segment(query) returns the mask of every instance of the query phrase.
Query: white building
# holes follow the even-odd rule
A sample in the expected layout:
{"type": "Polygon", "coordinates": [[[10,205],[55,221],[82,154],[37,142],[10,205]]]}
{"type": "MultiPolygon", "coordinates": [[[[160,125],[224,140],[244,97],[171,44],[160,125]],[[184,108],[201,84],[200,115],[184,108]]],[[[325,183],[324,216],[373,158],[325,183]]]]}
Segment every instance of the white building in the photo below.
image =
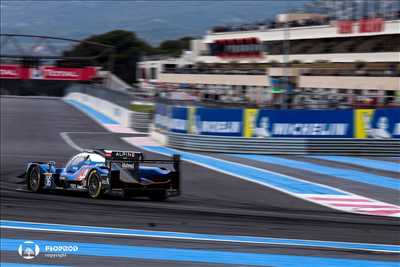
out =
{"type": "Polygon", "coordinates": [[[272,25],[246,25],[241,28],[217,27],[210,31],[201,39],[192,41],[191,51],[186,51],[180,58],[143,61],[139,63],[140,82],[144,89],[148,83],[152,86],[182,88],[190,87],[206,90],[222,90],[227,94],[235,95],[239,90],[246,95],[245,101],[267,101],[273,98],[274,88],[279,81],[285,81],[287,87],[287,80],[298,90],[355,95],[367,95],[394,96],[400,89],[399,65],[400,61],[400,19],[385,21],[379,18],[355,21],[329,21],[324,17],[311,14],[303,14],[299,17],[292,14],[277,15],[277,21],[272,25]],[[295,63],[289,70],[279,63],[295,63]]]}

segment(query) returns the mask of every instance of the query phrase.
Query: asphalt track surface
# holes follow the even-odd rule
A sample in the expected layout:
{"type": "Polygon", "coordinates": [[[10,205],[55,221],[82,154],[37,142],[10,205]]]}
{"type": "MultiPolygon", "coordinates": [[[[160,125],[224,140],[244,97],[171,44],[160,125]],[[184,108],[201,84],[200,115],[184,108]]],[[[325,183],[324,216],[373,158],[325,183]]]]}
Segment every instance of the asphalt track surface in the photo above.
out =
{"type": "Polygon", "coordinates": [[[333,167],[337,169],[342,169],[353,170],[368,173],[372,173],[376,175],[391,177],[398,179],[399,184],[396,190],[392,188],[387,188],[379,186],[373,186],[355,181],[348,180],[344,181],[333,175],[317,174],[312,169],[299,171],[294,165],[290,167],[279,165],[272,160],[269,163],[252,160],[231,155],[212,154],[212,156],[264,169],[296,177],[308,181],[327,185],[363,196],[393,204],[400,205],[400,166],[398,173],[391,172],[382,170],[378,170],[370,168],[341,163],[323,161],[309,157],[303,156],[289,157],[291,156],[280,156],[280,158],[295,159],[298,161],[320,164],[323,166],[333,167]]]}
{"type": "MultiPolygon", "coordinates": [[[[111,149],[132,150],[132,146],[119,139],[133,134],[112,134],[79,111],[59,99],[45,98],[1,97],[1,113],[1,166],[0,171],[1,219],[66,224],[99,226],[200,233],[263,236],[285,238],[374,243],[399,244],[399,221],[393,218],[377,217],[342,213],[291,197],[283,193],[188,163],[182,163],[182,180],[183,196],[160,203],[142,199],[123,200],[116,196],[98,200],[89,199],[86,195],[69,193],[57,194],[35,194],[15,190],[21,187],[16,177],[23,172],[27,162],[34,160],[55,160],[58,166],[63,165],[77,151],[61,139],[60,132],[70,132],[69,137],[78,145],[85,148],[106,147],[111,149]]],[[[355,259],[398,260],[397,255],[382,255],[318,249],[291,248],[280,246],[264,246],[206,242],[159,240],[160,239],[97,237],[80,234],[74,235],[2,229],[2,238],[38,239],[61,240],[87,242],[99,242],[109,244],[133,244],[137,245],[191,248],[211,248],[242,252],[257,252],[264,251],[294,255],[306,255],[355,258],[355,259]]],[[[209,264],[132,260],[113,258],[105,258],[102,264],[120,266],[134,265],[147,266],[215,266],[209,264]]],[[[57,260],[57,264],[79,265],[96,265],[96,257],[72,256],[57,260]]],[[[371,195],[381,200],[396,200],[396,195],[382,188],[371,195]]],[[[338,184],[333,185],[357,193],[367,193],[357,184],[348,183],[344,185],[338,184]]],[[[20,262],[21,258],[16,253],[2,252],[2,260],[7,259],[7,262],[20,262]]],[[[275,169],[280,167],[258,163],[258,167],[275,169]]],[[[296,173],[300,178],[310,177],[309,173],[300,171],[296,173]]],[[[158,158],[162,156],[145,152],[147,158],[158,158]]],[[[239,162],[246,162],[242,159],[234,159],[239,162]]],[[[40,263],[46,263],[45,259],[40,259],[40,263]]],[[[54,264],[54,260],[47,263],[54,264]]]]}

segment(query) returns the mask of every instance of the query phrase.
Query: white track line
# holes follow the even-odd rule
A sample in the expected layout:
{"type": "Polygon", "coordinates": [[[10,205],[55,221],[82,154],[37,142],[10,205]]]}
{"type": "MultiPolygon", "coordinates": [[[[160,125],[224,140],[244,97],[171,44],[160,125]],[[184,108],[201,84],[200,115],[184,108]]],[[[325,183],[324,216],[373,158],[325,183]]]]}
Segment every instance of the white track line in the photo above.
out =
{"type": "Polygon", "coordinates": [[[302,247],[327,248],[346,250],[367,251],[391,253],[400,253],[399,250],[393,249],[394,245],[370,243],[365,243],[334,241],[299,239],[294,239],[258,236],[239,236],[212,234],[204,234],[166,231],[157,231],[137,229],[117,228],[93,226],[75,225],[69,225],[46,223],[31,222],[9,221],[5,220],[1,221],[0,228],[7,229],[35,231],[52,232],[101,235],[110,236],[138,237],[183,240],[203,241],[214,242],[225,242],[234,243],[257,244],[302,247]],[[16,225],[6,225],[11,223],[16,225]],[[77,229],[68,229],[72,227],[77,229]],[[375,247],[373,246],[379,246],[379,248],[375,247]]]}
{"type": "Polygon", "coordinates": [[[68,132],[61,132],[60,135],[63,140],[70,146],[76,150],[80,152],[84,151],[85,149],[81,147],[74,143],[70,137],[68,136],[68,132]]]}

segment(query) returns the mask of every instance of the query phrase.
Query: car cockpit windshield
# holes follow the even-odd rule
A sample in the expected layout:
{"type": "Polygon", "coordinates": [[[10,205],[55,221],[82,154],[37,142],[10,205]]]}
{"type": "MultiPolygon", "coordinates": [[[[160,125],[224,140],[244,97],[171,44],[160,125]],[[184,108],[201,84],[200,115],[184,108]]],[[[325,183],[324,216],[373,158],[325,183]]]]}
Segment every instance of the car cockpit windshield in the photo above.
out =
{"type": "Polygon", "coordinates": [[[66,166],[66,171],[69,172],[74,172],[78,170],[84,165],[96,165],[101,164],[101,165],[105,163],[105,158],[100,155],[93,153],[89,153],[85,152],[77,155],[70,159],[66,166]]]}

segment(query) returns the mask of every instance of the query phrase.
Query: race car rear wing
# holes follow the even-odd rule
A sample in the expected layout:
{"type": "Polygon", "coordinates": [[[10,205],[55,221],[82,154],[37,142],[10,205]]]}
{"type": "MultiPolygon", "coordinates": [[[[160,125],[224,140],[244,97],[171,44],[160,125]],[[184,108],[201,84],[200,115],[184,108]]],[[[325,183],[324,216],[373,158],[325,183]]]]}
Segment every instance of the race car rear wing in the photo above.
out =
{"type": "Polygon", "coordinates": [[[103,156],[106,160],[106,162],[123,163],[135,163],[164,164],[173,164],[175,170],[179,169],[180,161],[180,154],[175,154],[173,155],[171,160],[157,159],[151,159],[149,160],[145,158],[142,152],[126,151],[114,151],[102,149],[97,149],[92,151],[103,156]]]}
{"type": "Polygon", "coordinates": [[[152,159],[146,160],[142,152],[122,151],[114,151],[102,149],[97,149],[92,151],[103,156],[106,160],[106,166],[111,169],[112,164],[114,163],[129,164],[133,164],[133,171],[135,178],[139,178],[139,170],[140,164],[144,163],[151,164],[169,164],[173,166],[174,175],[176,178],[178,185],[180,181],[180,163],[181,159],[179,154],[174,154],[171,159],[152,159]]]}

